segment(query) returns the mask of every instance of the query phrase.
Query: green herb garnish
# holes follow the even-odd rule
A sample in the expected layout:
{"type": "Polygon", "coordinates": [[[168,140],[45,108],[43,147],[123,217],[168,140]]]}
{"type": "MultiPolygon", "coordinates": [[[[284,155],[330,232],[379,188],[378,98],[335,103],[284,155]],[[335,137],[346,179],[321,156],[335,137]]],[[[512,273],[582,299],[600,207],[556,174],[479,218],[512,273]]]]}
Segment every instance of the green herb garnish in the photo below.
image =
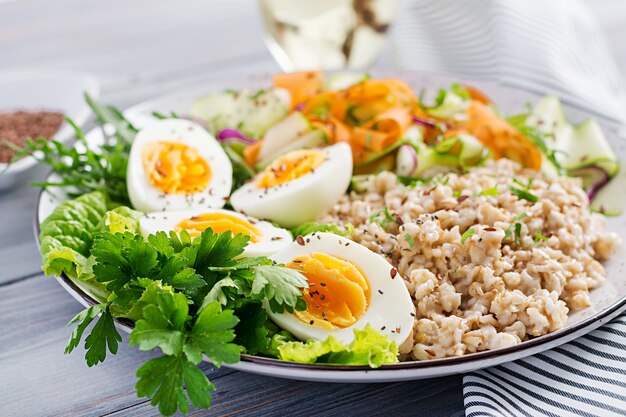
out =
{"type": "Polygon", "coordinates": [[[538,201],[538,197],[530,192],[513,186],[509,186],[509,190],[515,194],[518,198],[526,200],[530,202],[535,203],[538,201]]]}
{"type": "Polygon", "coordinates": [[[416,244],[414,238],[410,234],[406,233],[405,236],[405,240],[406,238],[408,245],[409,243],[409,247],[413,248],[415,245],[416,244]]]}
{"type": "Polygon", "coordinates": [[[464,244],[467,239],[472,237],[475,233],[475,230],[471,228],[469,229],[468,229],[462,234],[461,239],[461,243],[464,244]]]}
{"type": "Polygon", "coordinates": [[[488,189],[483,190],[478,193],[479,196],[497,196],[499,193],[497,187],[493,187],[488,189]]]}
{"type": "Polygon", "coordinates": [[[397,223],[396,219],[391,215],[387,207],[383,208],[385,209],[378,210],[373,213],[369,218],[370,222],[374,222],[379,223],[383,227],[391,223],[397,223]]]}

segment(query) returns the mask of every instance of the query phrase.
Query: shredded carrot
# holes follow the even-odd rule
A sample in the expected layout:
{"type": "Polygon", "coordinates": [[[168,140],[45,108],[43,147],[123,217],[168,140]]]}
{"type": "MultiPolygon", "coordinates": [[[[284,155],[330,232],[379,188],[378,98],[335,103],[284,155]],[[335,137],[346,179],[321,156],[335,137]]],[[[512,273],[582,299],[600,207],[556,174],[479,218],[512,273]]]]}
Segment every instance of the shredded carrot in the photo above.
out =
{"type": "Polygon", "coordinates": [[[291,107],[292,109],[305,101],[310,97],[319,94],[322,90],[324,77],[322,71],[303,71],[305,72],[284,73],[274,74],[272,78],[274,87],[283,88],[287,90],[291,93],[292,99],[291,107]]]}
{"type": "Polygon", "coordinates": [[[248,164],[252,166],[256,164],[260,150],[261,146],[262,140],[258,140],[258,141],[251,145],[247,146],[244,150],[244,159],[248,164]]]}
{"type": "Polygon", "coordinates": [[[466,85],[463,86],[468,93],[470,98],[475,101],[488,105],[492,103],[492,100],[484,93],[480,90],[472,86],[466,85]]]}
{"type": "Polygon", "coordinates": [[[489,107],[478,101],[472,101],[467,108],[466,112],[468,119],[466,124],[467,130],[475,136],[489,148],[495,158],[500,158],[505,157],[516,161],[527,167],[537,170],[541,168],[542,157],[539,149],[517,130],[504,120],[498,117],[489,107]]]}

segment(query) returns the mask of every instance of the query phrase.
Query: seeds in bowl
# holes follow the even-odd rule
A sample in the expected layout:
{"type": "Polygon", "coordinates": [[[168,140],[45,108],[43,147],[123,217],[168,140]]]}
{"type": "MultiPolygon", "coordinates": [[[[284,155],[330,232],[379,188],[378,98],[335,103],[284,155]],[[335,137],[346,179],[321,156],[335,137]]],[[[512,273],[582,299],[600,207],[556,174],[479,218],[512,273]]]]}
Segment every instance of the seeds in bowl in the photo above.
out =
{"type": "Polygon", "coordinates": [[[41,137],[49,139],[57,133],[65,119],[63,113],[48,111],[39,111],[35,112],[25,111],[18,111],[8,113],[0,113],[0,163],[7,163],[11,162],[15,152],[5,141],[12,145],[19,147],[23,147],[28,138],[36,138],[41,137]]]}

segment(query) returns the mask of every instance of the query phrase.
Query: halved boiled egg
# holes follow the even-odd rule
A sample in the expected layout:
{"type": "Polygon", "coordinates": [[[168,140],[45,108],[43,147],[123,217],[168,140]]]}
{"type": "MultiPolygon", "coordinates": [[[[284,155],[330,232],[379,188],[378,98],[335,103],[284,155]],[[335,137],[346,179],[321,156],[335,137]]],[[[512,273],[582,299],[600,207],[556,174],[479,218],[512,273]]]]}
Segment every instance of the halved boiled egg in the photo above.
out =
{"type": "Polygon", "coordinates": [[[266,306],[267,312],[275,323],[292,333],[301,340],[314,339],[323,340],[332,334],[338,339],[347,343],[351,342],[354,337],[353,328],[362,329],[369,323],[377,330],[396,341],[399,347],[412,333],[415,310],[408,290],[397,270],[382,257],[359,244],[343,237],[327,233],[315,233],[306,237],[300,237],[286,248],[271,257],[274,261],[299,271],[308,279],[309,287],[303,290],[307,307],[305,311],[290,313],[274,313],[266,306]]]}
{"type": "Polygon", "coordinates": [[[183,230],[187,231],[192,238],[198,236],[206,229],[210,228],[216,233],[223,233],[229,231],[235,235],[240,233],[249,237],[250,241],[244,251],[244,255],[249,257],[264,256],[269,256],[287,247],[292,241],[291,234],[286,230],[275,226],[268,222],[255,219],[236,212],[219,209],[197,209],[199,210],[148,213],[140,218],[140,232],[145,237],[160,231],[168,232],[172,231],[179,232],[183,230]]]}
{"type": "Polygon", "coordinates": [[[349,145],[345,143],[338,143],[325,148],[296,150],[280,156],[254,178],[232,194],[230,201],[235,209],[259,218],[268,219],[286,227],[292,227],[305,222],[312,221],[338,201],[348,188],[352,173],[352,153],[349,145]]]}
{"type": "Polygon", "coordinates": [[[138,133],[132,146],[128,162],[127,185],[130,200],[134,208],[143,212],[190,209],[201,207],[222,207],[230,192],[232,181],[232,167],[229,159],[217,141],[202,127],[190,121],[179,119],[167,119],[152,123],[138,133]]]}

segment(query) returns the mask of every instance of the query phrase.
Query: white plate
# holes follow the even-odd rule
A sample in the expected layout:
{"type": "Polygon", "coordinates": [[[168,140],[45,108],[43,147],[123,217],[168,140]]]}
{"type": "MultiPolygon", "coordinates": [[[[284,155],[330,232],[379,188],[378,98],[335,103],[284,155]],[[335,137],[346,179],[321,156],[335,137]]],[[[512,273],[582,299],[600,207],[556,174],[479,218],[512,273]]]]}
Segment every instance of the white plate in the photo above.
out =
{"type": "MultiPolygon", "coordinates": [[[[592,307],[571,314],[567,325],[559,331],[530,340],[509,348],[481,352],[458,357],[421,361],[404,362],[375,369],[343,366],[295,364],[272,359],[243,355],[240,363],[227,366],[244,371],[286,378],[317,381],[348,382],[382,382],[421,379],[471,371],[518,359],[550,349],[574,339],[602,325],[626,310],[626,280],[625,267],[626,253],[623,246],[606,265],[608,279],[603,286],[591,292],[592,307]]],[[[526,102],[537,102],[539,95],[510,88],[500,85],[461,79],[449,76],[408,72],[388,72],[374,72],[373,76],[395,76],[407,81],[417,92],[424,88],[432,91],[456,81],[460,81],[476,86],[488,94],[507,115],[522,111],[526,102]]],[[[227,88],[262,87],[269,85],[269,76],[264,75],[242,80],[233,80],[212,85],[203,85],[141,103],[127,110],[125,114],[139,125],[144,124],[154,110],[167,115],[171,111],[181,114],[188,112],[192,101],[195,97],[211,91],[219,91],[227,88]]],[[[42,191],[39,203],[36,225],[50,213],[63,197],[42,191]]],[[[620,160],[626,160],[626,142],[616,134],[616,127],[603,120],[598,120],[603,126],[620,160]]],[[[58,278],[59,283],[74,297],[86,307],[95,302],[69,279],[58,278]]],[[[615,218],[608,218],[607,228],[618,233],[622,238],[626,238],[626,215],[615,218]]],[[[565,105],[566,111],[573,121],[580,121],[586,116],[584,111],[571,105],[565,105]]],[[[90,143],[98,143],[101,139],[100,130],[94,130],[87,136],[90,143]]],[[[118,322],[119,327],[130,333],[129,322],[118,322]]],[[[623,197],[626,204],[626,193],[623,197]]]]}
{"type": "MultiPolygon", "coordinates": [[[[29,70],[21,71],[0,72],[0,113],[10,112],[20,110],[38,111],[43,110],[60,112],[74,121],[78,126],[82,126],[88,119],[91,113],[83,97],[84,93],[89,93],[94,99],[98,97],[100,92],[98,80],[95,76],[87,73],[70,71],[50,71],[29,70]]],[[[0,163],[0,190],[7,189],[13,185],[37,162],[31,157],[21,159],[6,169],[6,164],[0,163]]],[[[73,137],[73,129],[68,123],[64,122],[60,129],[53,137],[61,142],[73,137]]]]}

